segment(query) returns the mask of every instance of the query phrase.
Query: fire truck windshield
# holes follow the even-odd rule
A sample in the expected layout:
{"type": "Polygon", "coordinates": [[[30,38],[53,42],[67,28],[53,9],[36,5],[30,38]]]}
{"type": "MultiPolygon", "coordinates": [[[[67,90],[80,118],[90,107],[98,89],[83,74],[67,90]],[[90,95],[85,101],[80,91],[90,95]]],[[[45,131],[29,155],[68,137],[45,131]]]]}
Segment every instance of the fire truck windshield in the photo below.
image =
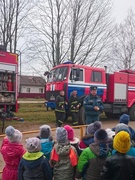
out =
{"type": "Polygon", "coordinates": [[[66,80],[67,77],[68,67],[59,67],[61,68],[56,68],[52,70],[51,71],[48,77],[48,82],[54,82],[66,80]]]}

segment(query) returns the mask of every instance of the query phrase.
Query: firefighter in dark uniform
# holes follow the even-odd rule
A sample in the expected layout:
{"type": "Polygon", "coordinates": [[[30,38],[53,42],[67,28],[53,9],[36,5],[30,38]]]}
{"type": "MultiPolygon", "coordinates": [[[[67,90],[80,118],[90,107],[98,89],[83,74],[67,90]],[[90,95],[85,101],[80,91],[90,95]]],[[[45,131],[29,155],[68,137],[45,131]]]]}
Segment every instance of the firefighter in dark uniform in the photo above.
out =
{"type": "Polygon", "coordinates": [[[75,89],[71,94],[69,100],[69,102],[68,103],[70,112],[72,119],[73,126],[78,125],[78,114],[79,108],[81,104],[79,103],[79,99],[77,95],[77,91],[75,89]]]}
{"type": "Polygon", "coordinates": [[[61,93],[57,96],[55,101],[56,105],[55,111],[56,121],[56,126],[59,127],[62,125],[65,118],[65,102],[66,104],[65,99],[65,93],[63,90],[59,92],[61,93]]]}
{"type": "Polygon", "coordinates": [[[99,115],[103,112],[104,106],[103,108],[103,104],[100,97],[98,96],[97,95],[97,86],[91,86],[90,89],[90,95],[89,95],[84,98],[83,105],[85,110],[86,124],[88,124],[92,123],[96,121],[99,121],[99,115]]]}

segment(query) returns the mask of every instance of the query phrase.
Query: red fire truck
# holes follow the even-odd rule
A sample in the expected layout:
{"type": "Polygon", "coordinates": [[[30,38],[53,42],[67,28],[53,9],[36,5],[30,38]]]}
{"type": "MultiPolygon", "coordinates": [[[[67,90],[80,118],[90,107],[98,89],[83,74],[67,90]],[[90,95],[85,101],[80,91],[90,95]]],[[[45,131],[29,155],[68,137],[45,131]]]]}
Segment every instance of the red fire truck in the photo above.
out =
{"type": "Polygon", "coordinates": [[[86,95],[90,93],[90,87],[91,85],[95,85],[98,87],[97,94],[101,97],[104,104],[104,111],[107,117],[111,118],[120,116],[123,113],[128,113],[130,116],[131,120],[135,120],[135,72],[130,70],[125,70],[117,72],[115,72],[112,74],[106,73],[106,69],[102,68],[97,68],[93,67],[74,64],[68,62],[59,65],[53,68],[50,72],[46,72],[45,75],[47,75],[46,92],[46,100],[47,100],[46,104],[47,108],[49,107],[53,109],[55,109],[55,99],[58,94],[59,94],[60,90],[64,90],[66,95],[66,99],[67,101],[70,95],[70,94],[73,90],[77,90],[79,96],[82,103],[82,106],[80,107],[79,116],[79,123],[82,124],[84,123],[84,117],[83,100],[86,95]]]}
{"type": "Polygon", "coordinates": [[[17,112],[18,110],[18,105],[17,101],[18,91],[18,58],[17,54],[9,53],[11,52],[6,52],[2,50],[0,50],[0,111],[1,113],[4,109],[4,112],[9,111],[17,112]]]}

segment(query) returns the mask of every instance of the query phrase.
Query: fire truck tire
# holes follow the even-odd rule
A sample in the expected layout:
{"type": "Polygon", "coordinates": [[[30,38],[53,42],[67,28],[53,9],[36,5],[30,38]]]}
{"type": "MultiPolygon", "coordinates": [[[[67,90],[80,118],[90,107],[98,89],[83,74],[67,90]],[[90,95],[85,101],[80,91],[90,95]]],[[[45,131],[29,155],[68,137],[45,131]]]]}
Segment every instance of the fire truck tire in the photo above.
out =
{"type": "Polygon", "coordinates": [[[82,106],[79,111],[78,116],[78,123],[81,125],[85,124],[85,116],[84,107],[82,106]]]}
{"type": "Polygon", "coordinates": [[[135,103],[130,109],[129,111],[130,119],[131,121],[135,121],[135,103]]]}

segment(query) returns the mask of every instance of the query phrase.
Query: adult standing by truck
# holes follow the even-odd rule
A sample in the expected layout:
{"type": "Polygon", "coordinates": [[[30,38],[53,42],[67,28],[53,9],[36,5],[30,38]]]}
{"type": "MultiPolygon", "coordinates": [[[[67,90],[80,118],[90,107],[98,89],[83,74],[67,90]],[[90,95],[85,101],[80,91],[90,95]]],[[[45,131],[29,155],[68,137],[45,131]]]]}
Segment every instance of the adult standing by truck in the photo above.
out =
{"type": "Polygon", "coordinates": [[[81,104],[79,103],[79,99],[77,95],[77,91],[75,90],[74,89],[70,96],[68,104],[69,105],[69,109],[71,114],[73,126],[78,125],[78,114],[79,108],[81,104]]]}
{"type": "Polygon", "coordinates": [[[65,99],[65,92],[62,90],[61,90],[59,95],[57,96],[55,101],[56,105],[55,111],[56,121],[56,126],[59,127],[62,125],[65,118],[65,102],[66,104],[65,99]]]}
{"type": "Polygon", "coordinates": [[[98,96],[97,95],[97,86],[91,86],[90,89],[90,94],[84,98],[83,105],[85,110],[86,124],[88,124],[92,123],[96,121],[99,121],[99,116],[102,112],[104,108],[103,105],[103,104],[100,97],[98,96]]]}

